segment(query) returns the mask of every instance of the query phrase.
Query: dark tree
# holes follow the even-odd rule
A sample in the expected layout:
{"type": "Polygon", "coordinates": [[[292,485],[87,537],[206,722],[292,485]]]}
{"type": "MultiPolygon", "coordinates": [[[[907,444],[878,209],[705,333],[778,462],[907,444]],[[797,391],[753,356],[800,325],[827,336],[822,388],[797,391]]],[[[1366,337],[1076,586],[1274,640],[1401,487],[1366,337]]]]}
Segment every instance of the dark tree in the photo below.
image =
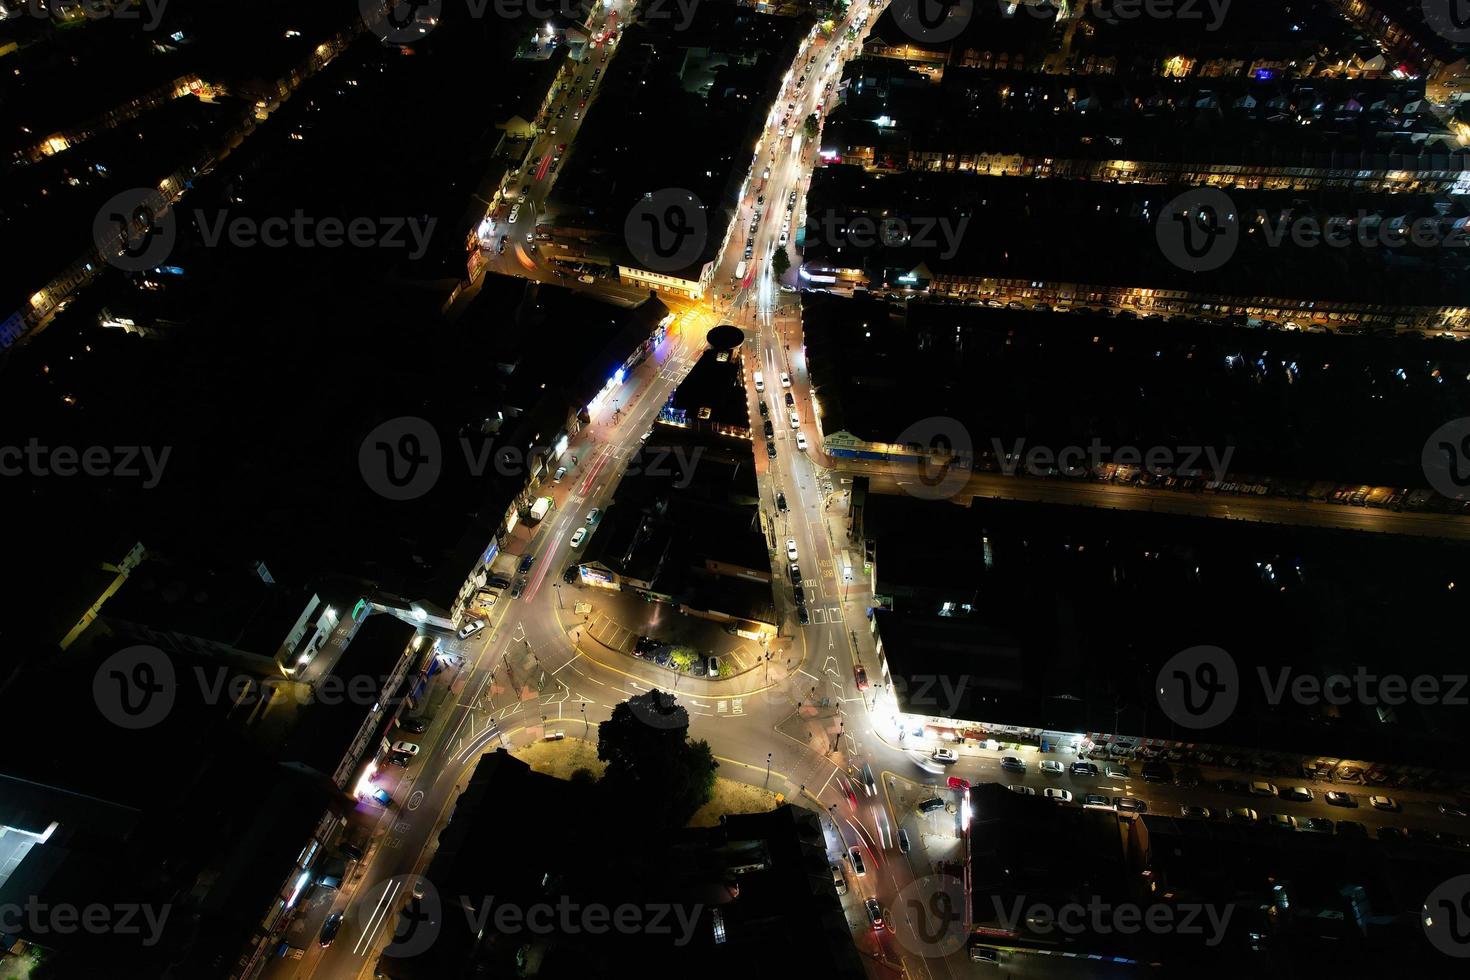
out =
{"type": "Polygon", "coordinates": [[[653,690],[616,705],[611,718],[599,725],[598,756],[608,764],[600,785],[607,791],[617,812],[642,826],[668,829],[681,828],[712,795],[714,776],[718,765],[705,741],[689,742],[687,712],[670,693],[653,690]]]}
{"type": "Polygon", "coordinates": [[[778,248],[774,253],[772,257],[772,264],[773,272],[778,279],[783,276],[790,268],[791,264],[789,256],[785,248],[778,248]]]}

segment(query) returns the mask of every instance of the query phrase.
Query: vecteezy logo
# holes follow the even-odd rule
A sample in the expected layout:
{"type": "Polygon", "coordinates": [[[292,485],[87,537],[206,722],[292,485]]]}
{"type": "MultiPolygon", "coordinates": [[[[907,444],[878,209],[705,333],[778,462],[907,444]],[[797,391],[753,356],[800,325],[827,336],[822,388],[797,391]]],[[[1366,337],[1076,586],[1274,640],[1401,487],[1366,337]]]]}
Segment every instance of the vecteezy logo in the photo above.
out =
{"type": "Polygon", "coordinates": [[[1453,42],[1461,42],[1470,41],[1470,3],[1465,0],[1422,0],[1421,7],[1426,22],[1436,33],[1453,42]]]}
{"type": "Polygon", "coordinates": [[[947,417],[929,417],[908,426],[897,438],[896,443],[918,453],[912,458],[916,468],[917,480],[898,480],[903,491],[921,499],[936,500],[952,498],[968,485],[973,456],[973,445],[967,429],[957,420],[947,417]]]}
{"type": "Polygon", "coordinates": [[[147,188],[134,188],[117,193],[101,206],[94,219],[93,230],[94,243],[104,260],[117,268],[131,272],[143,271],[156,267],[168,257],[176,240],[177,230],[174,216],[165,197],[158,191],[147,188]]]}
{"type": "Polygon", "coordinates": [[[1181,726],[1199,729],[1212,727],[1225,721],[1233,712],[1239,700],[1240,687],[1237,667],[1232,657],[1223,649],[1212,646],[1196,646],[1183,651],[1170,658],[1159,671],[1156,687],[1160,707],[1169,718],[1181,726]]]}
{"type": "Polygon", "coordinates": [[[972,18],[974,9],[974,0],[894,0],[891,6],[895,23],[908,35],[917,41],[941,43],[952,40],[962,33],[972,18]]]}
{"type": "Polygon", "coordinates": [[[171,710],[175,699],[176,681],[172,662],[159,648],[145,645],[124,648],[111,655],[99,666],[93,681],[94,700],[103,716],[119,727],[131,730],[148,728],[161,722],[171,710]]]}
{"type": "Polygon", "coordinates": [[[359,8],[364,23],[370,32],[387,44],[405,44],[421,39],[439,22],[443,5],[442,0],[359,0],[359,8]]]}
{"type": "Polygon", "coordinates": [[[363,477],[370,489],[389,500],[402,501],[418,498],[429,491],[436,484],[442,468],[443,455],[438,434],[429,422],[419,417],[404,416],[388,420],[375,428],[364,438],[359,451],[359,466],[363,477]]]}
{"type": "Polygon", "coordinates": [[[677,188],[667,188],[645,195],[629,212],[624,224],[624,236],[628,249],[643,266],[652,271],[671,272],[687,268],[699,258],[707,242],[707,218],[703,204],[692,192],[677,188]]]}
{"type": "Polygon", "coordinates": [[[349,904],[344,920],[361,924],[368,942],[375,943],[380,930],[391,930],[391,941],[382,950],[384,955],[395,958],[414,957],[426,952],[436,940],[443,921],[443,902],[432,882],[420,875],[406,874],[391,877],[362,890],[349,904]]]}
{"type": "Polygon", "coordinates": [[[1166,258],[1181,269],[1194,272],[1210,271],[1221,267],[1232,257],[1239,241],[1239,228],[1234,203],[1228,195],[1215,188],[1196,188],[1179,195],[1163,206],[1156,224],[1156,236],[1160,248],[1166,258]]]}
{"type": "Polygon", "coordinates": [[[1431,487],[1449,499],[1470,500],[1470,418],[1459,418],[1446,423],[1435,430],[1425,442],[1421,457],[1423,471],[1431,487]]]}
{"type": "Polygon", "coordinates": [[[899,892],[894,906],[890,911],[891,925],[901,944],[913,954],[931,958],[945,957],[959,950],[965,944],[963,881],[954,875],[938,874],[923,877],[909,883],[899,892]]]}
{"type": "Polygon", "coordinates": [[[1459,875],[1442,883],[1432,891],[1424,903],[1421,914],[1421,923],[1431,944],[1445,955],[1458,958],[1470,958],[1470,875],[1459,875]]]}

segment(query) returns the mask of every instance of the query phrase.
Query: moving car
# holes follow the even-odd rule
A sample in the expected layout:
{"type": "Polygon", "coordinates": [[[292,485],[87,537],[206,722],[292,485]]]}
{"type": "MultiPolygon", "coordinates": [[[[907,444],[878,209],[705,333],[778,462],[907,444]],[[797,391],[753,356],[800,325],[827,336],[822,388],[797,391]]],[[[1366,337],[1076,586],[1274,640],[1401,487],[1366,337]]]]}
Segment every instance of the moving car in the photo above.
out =
{"type": "Polygon", "coordinates": [[[776,504],[778,511],[783,513],[787,511],[788,507],[784,492],[778,492],[776,499],[776,504]]]}
{"type": "Polygon", "coordinates": [[[415,756],[419,753],[420,749],[418,744],[404,740],[400,740],[393,743],[391,747],[391,751],[404,753],[410,756],[415,756]]]}
{"type": "Polygon", "coordinates": [[[588,533],[587,528],[584,526],[578,529],[573,535],[570,541],[570,547],[575,548],[580,547],[588,533]]]}
{"type": "Polygon", "coordinates": [[[877,787],[875,779],[869,763],[864,762],[861,771],[861,775],[865,791],[870,796],[877,796],[877,787]]]}
{"type": "Polygon", "coordinates": [[[788,538],[786,542],[786,550],[788,560],[794,562],[798,561],[798,552],[796,542],[794,538],[788,538]]]}
{"type": "Polygon", "coordinates": [[[934,749],[931,755],[933,760],[943,763],[953,763],[958,761],[957,753],[952,749],[942,747],[934,749]]]}
{"type": "Polygon", "coordinates": [[[881,930],[885,927],[880,904],[877,899],[869,898],[864,901],[864,906],[871,924],[875,930],[881,930]]]}
{"type": "MultiPolygon", "coordinates": [[[[780,376],[781,386],[784,388],[790,388],[792,384],[789,376],[786,372],[782,372],[780,376]]],[[[793,193],[793,200],[794,198],[794,191],[793,193]]]]}
{"type": "Polygon", "coordinates": [[[467,639],[482,630],[486,625],[485,621],[480,619],[474,619],[465,623],[458,631],[458,636],[460,640],[467,639]]]}
{"type": "Polygon", "coordinates": [[[796,444],[799,451],[806,452],[808,449],[808,443],[803,433],[799,429],[796,435],[796,444]]]}
{"type": "Polygon", "coordinates": [[[1064,768],[1061,763],[1055,760],[1044,760],[1039,763],[1039,770],[1044,773],[1058,775],[1064,773],[1064,768]]]}
{"type": "Polygon", "coordinates": [[[1441,815],[1456,817],[1466,817],[1467,811],[1458,805],[1441,803],[1437,808],[1441,815]]]}
{"type": "Polygon", "coordinates": [[[324,922],[319,937],[319,944],[321,948],[327,948],[331,946],[340,929],[344,915],[343,911],[338,911],[329,915],[324,922]]]}
{"type": "Polygon", "coordinates": [[[898,847],[901,853],[906,854],[910,853],[910,841],[905,828],[899,828],[897,835],[897,839],[898,847]]]}
{"type": "Polygon", "coordinates": [[[867,690],[869,685],[865,669],[862,665],[856,665],[854,670],[857,688],[860,690],[867,690]]]}

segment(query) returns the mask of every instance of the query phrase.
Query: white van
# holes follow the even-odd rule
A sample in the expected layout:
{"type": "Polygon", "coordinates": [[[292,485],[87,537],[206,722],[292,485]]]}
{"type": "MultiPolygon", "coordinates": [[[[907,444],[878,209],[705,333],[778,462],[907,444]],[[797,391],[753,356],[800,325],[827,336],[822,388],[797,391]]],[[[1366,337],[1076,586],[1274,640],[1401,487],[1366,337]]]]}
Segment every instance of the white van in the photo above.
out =
{"type": "Polygon", "coordinates": [[[764,380],[761,372],[757,371],[754,375],[755,390],[759,393],[764,393],[764,380]]]}

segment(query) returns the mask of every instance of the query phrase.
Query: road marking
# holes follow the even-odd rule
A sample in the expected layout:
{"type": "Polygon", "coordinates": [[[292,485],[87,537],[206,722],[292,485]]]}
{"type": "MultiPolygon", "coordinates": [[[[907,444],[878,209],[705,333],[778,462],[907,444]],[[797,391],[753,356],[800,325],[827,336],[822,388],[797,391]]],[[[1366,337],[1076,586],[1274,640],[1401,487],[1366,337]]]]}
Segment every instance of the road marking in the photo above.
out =
{"type": "Polygon", "coordinates": [[[743,698],[732,699],[731,710],[732,715],[739,715],[743,714],[743,698]]]}
{"type": "Polygon", "coordinates": [[[728,702],[725,700],[719,700],[716,704],[716,711],[720,714],[726,713],[728,709],[728,702]]]}

